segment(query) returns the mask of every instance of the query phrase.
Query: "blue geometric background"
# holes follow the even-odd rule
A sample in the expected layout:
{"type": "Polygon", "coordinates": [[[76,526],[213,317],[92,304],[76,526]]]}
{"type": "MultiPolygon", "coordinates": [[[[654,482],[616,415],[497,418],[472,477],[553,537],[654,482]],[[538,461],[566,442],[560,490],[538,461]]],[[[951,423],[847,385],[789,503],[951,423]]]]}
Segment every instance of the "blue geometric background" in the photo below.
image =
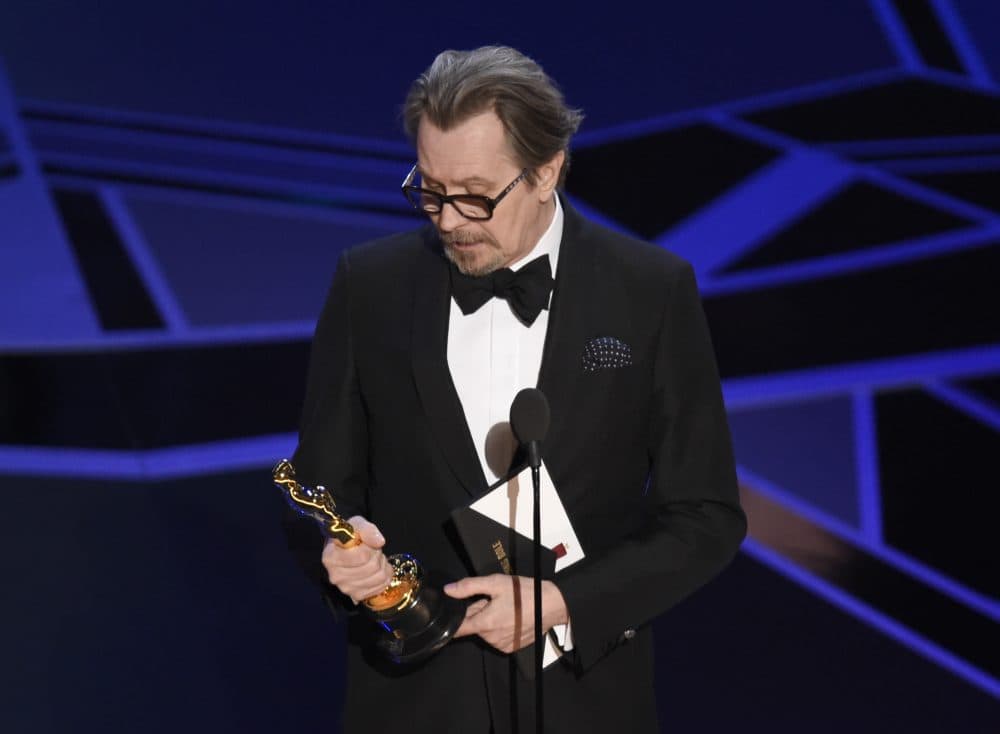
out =
{"type": "Polygon", "coordinates": [[[709,2],[583,10],[513,3],[488,9],[394,3],[352,8],[258,3],[84,4],[15,0],[0,7],[0,408],[0,564],[12,596],[2,616],[2,731],[260,731],[333,726],[340,706],[340,635],[285,553],[268,467],[292,449],[312,327],[341,248],[419,223],[397,189],[414,155],[399,131],[398,108],[409,82],[443,48],[508,42],[538,59],[588,117],[575,143],[567,194],[590,217],[670,248],[695,264],[722,371],[750,529],[740,557],[716,582],[657,621],[657,680],[663,726],[669,730],[1000,732],[1000,576],[995,542],[1000,418],[1000,6],[987,0],[888,0],[709,2]]]}

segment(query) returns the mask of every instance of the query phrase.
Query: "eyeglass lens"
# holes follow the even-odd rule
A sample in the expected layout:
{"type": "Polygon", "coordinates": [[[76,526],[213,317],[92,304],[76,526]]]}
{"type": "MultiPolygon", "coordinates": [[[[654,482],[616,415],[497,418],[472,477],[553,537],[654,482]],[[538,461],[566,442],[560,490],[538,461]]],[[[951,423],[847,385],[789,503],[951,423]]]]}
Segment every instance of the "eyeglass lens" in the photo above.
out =
{"type": "MultiPolygon", "coordinates": [[[[462,215],[469,218],[488,218],[491,212],[488,203],[483,197],[472,195],[465,196],[459,195],[452,197],[451,201],[462,215]]],[[[419,199],[415,204],[425,212],[433,214],[441,211],[443,202],[441,198],[433,192],[421,190],[419,194],[419,199]]]]}

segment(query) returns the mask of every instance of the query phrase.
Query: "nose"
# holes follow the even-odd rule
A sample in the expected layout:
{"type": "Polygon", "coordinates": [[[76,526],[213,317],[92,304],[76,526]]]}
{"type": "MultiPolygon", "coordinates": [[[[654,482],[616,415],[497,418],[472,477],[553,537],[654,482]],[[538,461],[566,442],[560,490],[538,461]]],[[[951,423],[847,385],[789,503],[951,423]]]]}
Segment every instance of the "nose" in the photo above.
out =
{"type": "Polygon", "coordinates": [[[450,232],[464,224],[468,220],[460,214],[452,204],[448,203],[443,206],[442,210],[437,216],[437,226],[440,231],[445,232],[450,232]]]}

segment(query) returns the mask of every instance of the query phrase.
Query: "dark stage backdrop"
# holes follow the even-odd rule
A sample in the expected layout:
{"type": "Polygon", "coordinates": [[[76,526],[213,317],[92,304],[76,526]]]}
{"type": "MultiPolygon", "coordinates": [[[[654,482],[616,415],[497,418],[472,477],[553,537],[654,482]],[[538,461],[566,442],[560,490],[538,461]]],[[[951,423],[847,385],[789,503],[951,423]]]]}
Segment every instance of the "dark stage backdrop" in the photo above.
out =
{"type": "Polygon", "coordinates": [[[270,464],[292,450],[311,330],[340,249],[418,223],[397,190],[414,157],[399,130],[398,108],[409,82],[443,48],[509,43],[537,58],[588,116],[574,148],[568,194],[577,207],[598,220],[676,251],[696,266],[724,380],[751,532],[736,562],[719,579],[657,621],[657,681],[664,730],[676,732],[1000,732],[1000,574],[996,545],[1000,395],[1000,5],[992,0],[782,0],[586,5],[249,2],[96,3],[4,0],[0,12],[0,555],[4,591],[0,625],[0,732],[336,731],[342,678],[340,632],[289,560],[278,527],[281,500],[267,479],[270,464]]]}

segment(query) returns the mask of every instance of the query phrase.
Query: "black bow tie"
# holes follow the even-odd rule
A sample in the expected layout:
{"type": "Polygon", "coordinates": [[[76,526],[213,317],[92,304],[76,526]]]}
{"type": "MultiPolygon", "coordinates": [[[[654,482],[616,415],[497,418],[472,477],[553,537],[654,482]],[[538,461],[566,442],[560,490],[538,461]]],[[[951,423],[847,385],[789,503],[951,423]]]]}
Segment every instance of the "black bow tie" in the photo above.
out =
{"type": "Polygon", "coordinates": [[[527,325],[531,325],[542,310],[548,307],[549,296],[554,285],[548,254],[534,260],[516,271],[505,268],[480,277],[461,274],[453,264],[451,270],[451,282],[452,294],[464,315],[473,313],[494,296],[507,300],[514,313],[527,325]]]}

